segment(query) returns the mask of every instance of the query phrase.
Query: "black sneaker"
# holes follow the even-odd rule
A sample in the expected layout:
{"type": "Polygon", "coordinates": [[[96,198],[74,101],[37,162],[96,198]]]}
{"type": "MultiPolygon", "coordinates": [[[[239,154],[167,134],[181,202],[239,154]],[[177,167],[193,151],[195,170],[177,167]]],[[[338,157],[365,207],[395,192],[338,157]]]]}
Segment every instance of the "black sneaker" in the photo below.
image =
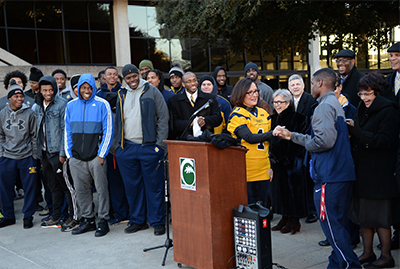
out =
{"type": "Polygon", "coordinates": [[[16,220],[14,219],[9,219],[2,217],[4,218],[0,218],[0,228],[6,227],[7,226],[12,225],[16,223],[16,220]]]}
{"type": "Polygon", "coordinates": [[[160,235],[164,235],[165,233],[165,225],[157,224],[159,225],[155,225],[154,228],[154,235],[158,236],[160,235]]]}
{"type": "Polygon", "coordinates": [[[75,235],[84,233],[90,231],[94,231],[96,230],[96,226],[94,218],[90,218],[90,219],[85,218],[80,224],[79,227],[72,230],[71,233],[75,235]]]}
{"type": "Polygon", "coordinates": [[[95,237],[100,237],[106,235],[110,230],[108,224],[108,223],[105,219],[101,219],[98,224],[98,227],[95,233],[95,237]]]}
{"type": "Polygon", "coordinates": [[[147,223],[143,225],[140,225],[135,223],[131,223],[124,231],[126,232],[124,233],[134,233],[140,230],[144,230],[149,228],[149,227],[147,223]]]}
{"type": "Polygon", "coordinates": [[[30,218],[24,218],[23,221],[23,227],[24,229],[28,229],[33,227],[33,217],[28,217],[30,218]]]}

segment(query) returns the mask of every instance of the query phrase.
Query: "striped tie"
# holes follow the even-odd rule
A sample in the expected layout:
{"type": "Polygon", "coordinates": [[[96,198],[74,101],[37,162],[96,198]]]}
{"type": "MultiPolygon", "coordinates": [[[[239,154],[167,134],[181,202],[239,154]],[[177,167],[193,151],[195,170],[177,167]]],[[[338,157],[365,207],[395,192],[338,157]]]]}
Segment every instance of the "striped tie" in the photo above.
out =
{"type": "Polygon", "coordinates": [[[400,74],[397,74],[395,82],[395,88],[394,86],[395,90],[395,94],[396,96],[400,88],[400,74]]]}
{"type": "Polygon", "coordinates": [[[191,98],[190,102],[193,108],[195,106],[194,99],[192,95],[191,98]]]}

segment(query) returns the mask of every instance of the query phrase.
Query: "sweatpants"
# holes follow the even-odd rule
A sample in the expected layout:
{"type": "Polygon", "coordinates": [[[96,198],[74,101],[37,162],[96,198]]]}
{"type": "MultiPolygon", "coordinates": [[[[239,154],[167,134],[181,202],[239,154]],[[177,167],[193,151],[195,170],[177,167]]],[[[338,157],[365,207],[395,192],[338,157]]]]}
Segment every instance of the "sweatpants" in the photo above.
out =
{"type": "Polygon", "coordinates": [[[73,179],[78,204],[81,210],[82,216],[85,218],[95,218],[95,213],[93,209],[93,200],[92,187],[94,183],[98,196],[99,201],[98,212],[99,218],[109,220],[109,197],[107,176],[106,169],[107,164],[105,159],[103,165],[100,164],[96,157],[89,161],[82,161],[72,157],[69,161],[71,175],[73,179]]]}
{"type": "Polygon", "coordinates": [[[65,181],[63,176],[62,165],[59,160],[59,156],[57,153],[49,158],[48,154],[44,150],[42,153],[42,167],[44,176],[49,187],[52,195],[53,207],[53,213],[52,217],[56,220],[60,219],[63,205],[64,203],[64,197],[66,197],[68,208],[68,213],[71,218],[74,216],[74,213],[77,209],[73,207],[73,203],[72,201],[71,194],[68,189],[65,181]]]}
{"type": "Polygon", "coordinates": [[[28,218],[32,217],[36,210],[36,195],[37,173],[36,161],[33,157],[29,157],[22,159],[11,159],[3,156],[0,160],[0,202],[4,218],[11,219],[15,219],[14,202],[15,193],[14,188],[16,180],[19,176],[21,180],[24,191],[24,204],[22,210],[24,214],[24,218],[28,218]]]}
{"type": "Polygon", "coordinates": [[[133,143],[128,141],[124,141],[124,149],[119,147],[115,153],[116,160],[125,186],[126,195],[129,203],[129,222],[144,225],[146,222],[146,213],[151,226],[160,224],[165,225],[164,212],[164,196],[165,192],[164,171],[164,166],[162,163],[157,171],[156,169],[164,155],[164,150],[158,146],[152,145],[145,145],[133,143]]]}
{"type": "MultiPolygon", "coordinates": [[[[329,258],[329,264],[327,268],[361,268],[361,266],[357,256],[354,252],[349,232],[349,209],[352,193],[352,182],[340,182],[336,183],[325,183],[325,219],[320,221],[321,227],[333,250],[329,258]]],[[[323,184],[319,183],[316,183],[314,189],[314,201],[319,217],[321,212],[321,189],[323,184]]]]}
{"type": "Polygon", "coordinates": [[[124,220],[128,219],[129,213],[129,208],[128,201],[126,197],[125,189],[123,181],[117,164],[113,154],[109,153],[106,158],[107,160],[107,172],[109,183],[109,188],[112,208],[115,214],[115,218],[120,220],[124,220]]]}

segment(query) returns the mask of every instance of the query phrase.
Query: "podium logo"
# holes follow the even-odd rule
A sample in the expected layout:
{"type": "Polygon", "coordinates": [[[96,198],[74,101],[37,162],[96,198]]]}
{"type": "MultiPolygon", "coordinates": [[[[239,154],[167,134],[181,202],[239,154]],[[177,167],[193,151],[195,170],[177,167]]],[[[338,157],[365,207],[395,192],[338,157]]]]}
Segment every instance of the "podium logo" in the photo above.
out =
{"type": "Polygon", "coordinates": [[[180,170],[181,184],[181,188],[184,189],[196,191],[196,176],[195,161],[194,159],[186,158],[180,158],[180,170]]]}

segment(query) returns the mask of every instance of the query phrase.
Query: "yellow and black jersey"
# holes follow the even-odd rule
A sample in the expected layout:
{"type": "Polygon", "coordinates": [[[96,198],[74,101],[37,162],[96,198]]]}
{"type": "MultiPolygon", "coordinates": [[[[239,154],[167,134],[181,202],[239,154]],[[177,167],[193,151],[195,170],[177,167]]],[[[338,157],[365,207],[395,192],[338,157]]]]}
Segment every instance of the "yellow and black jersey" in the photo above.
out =
{"type": "MultiPolygon", "coordinates": [[[[271,128],[271,120],[269,114],[264,109],[256,107],[255,111],[251,112],[241,107],[236,107],[230,115],[227,129],[235,139],[236,137],[237,139],[236,132],[242,128],[246,127],[254,134],[267,133],[271,128]]],[[[265,141],[257,144],[251,144],[242,139],[241,144],[248,149],[246,156],[247,182],[256,181],[267,180],[271,179],[269,173],[270,168],[269,155],[268,156],[269,148],[269,143],[265,141]]]]}

